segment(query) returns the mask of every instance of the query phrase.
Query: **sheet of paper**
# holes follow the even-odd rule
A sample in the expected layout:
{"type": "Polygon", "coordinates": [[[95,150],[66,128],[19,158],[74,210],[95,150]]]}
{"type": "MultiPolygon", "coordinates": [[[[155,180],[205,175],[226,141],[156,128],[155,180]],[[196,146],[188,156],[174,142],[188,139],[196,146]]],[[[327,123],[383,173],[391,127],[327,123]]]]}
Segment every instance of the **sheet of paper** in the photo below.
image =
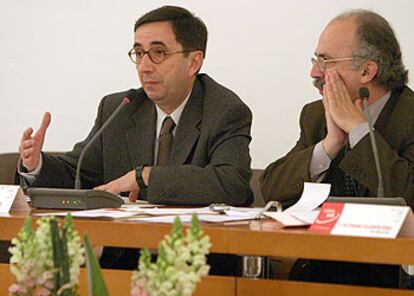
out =
{"type": "MultiPolygon", "coordinates": [[[[70,212],[73,217],[90,218],[102,218],[123,219],[127,219],[130,221],[141,221],[159,223],[171,223],[174,221],[174,217],[178,215],[183,221],[187,222],[191,221],[191,216],[193,213],[197,213],[200,221],[212,223],[220,223],[232,221],[238,221],[253,220],[261,208],[245,208],[229,207],[229,210],[222,214],[210,210],[209,207],[189,208],[173,208],[169,207],[155,208],[153,207],[149,208],[144,204],[143,206],[137,205],[133,205],[120,208],[108,209],[101,209],[77,211],[70,212]]],[[[67,212],[55,212],[51,213],[35,214],[41,216],[66,216],[67,212]]]]}
{"type": "Polygon", "coordinates": [[[128,197],[118,196],[123,199],[124,203],[121,207],[126,209],[133,208],[152,208],[160,206],[156,204],[151,204],[147,201],[143,200],[138,200],[135,202],[130,202],[128,197]]]}
{"type": "Polygon", "coordinates": [[[319,211],[315,209],[317,209],[329,196],[331,185],[322,183],[313,183],[305,182],[303,192],[298,202],[289,208],[282,212],[265,212],[264,215],[280,222],[285,226],[302,226],[311,225],[315,220],[318,215],[319,211]]]}
{"type": "MultiPolygon", "coordinates": [[[[116,208],[112,209],[111,208],[107,208],[105,209],[86,210],[78,211],[74,211],[70,212],[72,216],[74,217],[85,218],[109,218],[116,219],[130,217],[135,215],[135,213],[133,213],[116,208]]],[[[53,212],[51,213],[39,213],[33,215],[40,216],[66,216],[69,212],[53,212]]]]}
{"type": "Polygon", "coordinates": [[[296,226],[303,226],[308,225],[310,224],[306,222],[298,219],[289,213],[283,212],[264,212],[265,216],[273,219],[281,223],[285,226],[295,227],[296,226]]]}
{"type": "MultiPolygon", "coordinates": [[[[112,208],[89,210],[75,211],[71,212],[73,217],[94,218],[110,218],[117,219],[137,216],[141,215],[150,216],[161,216],[190,215],[190,217],[192,213],[202,214],[217,215],[219,213],[210,211],[208,207],[198,208],[150,208],[135,206],[136,207],[120,208],[112,208]]],[[[55,212],[53,213],[47,213],[35,214],[41,216],[66,216],[67,212],[55,212]]]]}
{"type": "Polygon", "coordinates": [[[229,209],[229,211],[245,212],[252,213],[256,213],[256,214],[262,210],[262,208],[260,207],[236,207],[230,206],[229,209]]]}
{"type": "Polygon", "coordinates": [[[240,211],[236,209],[232,209],[228,211],[225,211],[226,216],[232,217],[235,218],[256,219],[255,218],[260,210],[260,207],[259,209],[255,209],[251,211],[244,211],[242,210],[240,211]]]}
{"type": "Polygon", "coordinates": [[[318,215],[320,210],[318,209],[316,209],[312,211],[304,211],[290,212],[289,214],[295,218],[305,222],[307,223],[307,225],[313,224],[316,219],[318,215]]]}
{"type": "MultiPolygon", "coordinates": [[[[170,224],[174,222],[176,216],[156,216],[152,217],[139,217],[129,218],[128,221],[146,222],[153,223],[166,223],[170,224]]],[[[191,215],[181,215],[180,218],[182,223],[189,223],[191,220],[191,215]]]]}
{"type": "MultiPolygon", "coordinates": [[[[251,217],[239,217],[224,215],[207,215],[199,214],[198,217],[199,221],[203,222],[212,223],[220,223],[231,222],[251,220],[251,217]]],[[[152,217],[143,217],[129,218],[128,221],[136,221],[154,223],[173,223],[176,216],[156,216],[152,217]]],[[[180,215],[181,223],[191,223],[191,215],[180,215]]]]}
{"type": "Polygon", "coordinates": [[[330,191],[331,185],[323,183],[314,183],[304,182],[304,189],[302,194],[300,198],[297,203],[285,210],[285,212],[306,211],[311,211],[318,207],[328,198],[330,191]]]}

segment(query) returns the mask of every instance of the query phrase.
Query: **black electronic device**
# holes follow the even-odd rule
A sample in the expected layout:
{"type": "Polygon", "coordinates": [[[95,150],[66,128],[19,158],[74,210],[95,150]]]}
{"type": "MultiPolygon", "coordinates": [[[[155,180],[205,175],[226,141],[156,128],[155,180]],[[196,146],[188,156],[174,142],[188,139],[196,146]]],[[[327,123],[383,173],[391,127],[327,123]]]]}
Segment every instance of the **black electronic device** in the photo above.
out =
{"type": "Polygon", "coordinates": [[[127,93],[124,99],[101,127],[83,149],[78,159],[75,181],[75,189],[61,188],[39,188],[33,187],[25,189],[25,193],[30,196],[31,202],[31,206],[34,208],[57,209],[70,210],[79,209],[116,208],[120,207],[125,202],[118,195],[107,192],[89,189],[81,189],[81,170],[82,162],[87,151],[92,144],[110,124],[113,120],[123,109],[127,105],[134,99],[137,97],[137,91],[131,88],[127,93]]]}
{"type": "Polygon", "coordinates": [[[83,210],[89,209],[108,208],[120,208],[124,203],[123,199],[116,195],[111,193],[102,191],[81,189],[79,190],[73,189],[51,188],[39,188],[33,187],[26,189],[26,193],[30,196],[31,201],[30,202],[32,207],[36,208],[47,209],[83,210]]]}
{"type": "Polygon", "coordinates": [[[351,203],[364,204],[370,204],[387,205],[402,206],[406,206],[407,204],[404,198],[400,197],[330,197],[325,201],[328,202],[351,203]]]}

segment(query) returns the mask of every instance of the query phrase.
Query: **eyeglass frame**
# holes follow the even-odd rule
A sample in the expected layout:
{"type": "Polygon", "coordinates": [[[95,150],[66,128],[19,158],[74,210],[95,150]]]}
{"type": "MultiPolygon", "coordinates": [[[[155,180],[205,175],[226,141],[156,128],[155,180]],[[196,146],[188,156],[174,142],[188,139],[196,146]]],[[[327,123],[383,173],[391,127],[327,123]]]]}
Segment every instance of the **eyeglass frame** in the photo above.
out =
{"type": "Polygon", "coordinates": [[[327,65],[327,64],[332,63],[342,62],[346,61],[350,61],[359,58],[357,57],[352,57],[338,58],[326,59],[320,56],[316,55],[314,56],[316,57],[311,57],[311,61],[313,65],[317,64],[319,68],[323,71],[326,71],[327,65]]]}
{"type": "Polygon", "coordinates": [[[157,48],[155,47],[151,47],[150,49],[146,51],[142,49],[142,50],[144,53],[139,62],[137,59],[136,63],[132,57],[132,55],[135,50],[136,53],[136,50],[137,49],[133,48],[128,52],[128,55],[131,61],[135,64],[140,64],[145,55],[148,54],[149,59],[155,64],[160,64],[166,60],[168,56],[175,54],[182,53],[188,53],[194,51],[193,49],[176,51],[169,51],[163,50],[164,54],[164,58],[159,62],[154,61],[150,53],[151,50],[157,48]]]}

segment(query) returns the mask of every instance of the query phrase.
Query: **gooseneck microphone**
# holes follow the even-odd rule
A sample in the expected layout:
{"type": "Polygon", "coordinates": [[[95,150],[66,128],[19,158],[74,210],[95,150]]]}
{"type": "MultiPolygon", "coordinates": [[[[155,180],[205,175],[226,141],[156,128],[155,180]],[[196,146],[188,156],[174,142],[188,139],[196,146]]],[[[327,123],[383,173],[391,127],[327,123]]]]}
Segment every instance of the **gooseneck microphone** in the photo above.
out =
{"type": "Polygon", "coordinates": [[[102,126],[91,139],[82,150],[77,163],[75,182],[75,184],[74,188],[77,189],[81,189],[81,169],[83,160],[85,155],[88,150],[96,140],[111,123],[114,119],[124,108],[127,105],[133,100],[136,95],[136,90],[132,89],[130,89],[123,100],[118,106],[115,110],[105,122],[102,126]]]}
{"type": "Polygon", "coordinates": [[[359,96],[363,102],[364,107],[364,111],[368,119],[369,132],[371,141],[371,145],[373,150],[374,157],[378,180],[377,195],[377,196],[381,198],[384,197],[384,191],[383,178],[380,164],[377,146],[375,135],[373,129],[373,125],[368,106],[369,90],[365,87],[361,87],[359,90],[359,96]]]}
{"type": "Polygon", "coordinates": [[[96,133],[92,137],[90,141],[85,146],[81,152],[77,164],[75,182],[75,189],[59,188],[39,188],[33,187],[26,189],[26,193],[31,197],[31,206],[35,208],[58,209],[70,210],[73,209],[85,209],[108,208],[114,208],[119,207],[124,203],[122,198],[114,194],[107,192],[89,189],[81,189],[81,167],[86,153],[91,146],[102,133],[111,123],[118,114],[133,100],[138,97],[138,92],[132,88],[127,93],[124,99],[96,133]]]}

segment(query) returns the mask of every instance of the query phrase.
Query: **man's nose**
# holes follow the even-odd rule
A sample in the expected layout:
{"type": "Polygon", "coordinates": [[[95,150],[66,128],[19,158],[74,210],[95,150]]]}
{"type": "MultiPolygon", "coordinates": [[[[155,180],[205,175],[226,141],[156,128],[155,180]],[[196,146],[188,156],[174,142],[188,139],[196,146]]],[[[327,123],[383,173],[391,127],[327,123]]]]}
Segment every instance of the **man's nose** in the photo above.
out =
{"type": "Polygon", "coordinates": [[[310,76],[313,78],[317,78],[324,77],[324,71],[322,71],[320,67],[317,63],[313,63],[312,66],[310,73],[310,76]]]}
{"type": "Polygon", "coordinates": [[[137,68],[139,72],[150,72],[154,70],[154,64],[151,60],[148,53],[144,55],[141,60],[137,65],[137,68]]]}

